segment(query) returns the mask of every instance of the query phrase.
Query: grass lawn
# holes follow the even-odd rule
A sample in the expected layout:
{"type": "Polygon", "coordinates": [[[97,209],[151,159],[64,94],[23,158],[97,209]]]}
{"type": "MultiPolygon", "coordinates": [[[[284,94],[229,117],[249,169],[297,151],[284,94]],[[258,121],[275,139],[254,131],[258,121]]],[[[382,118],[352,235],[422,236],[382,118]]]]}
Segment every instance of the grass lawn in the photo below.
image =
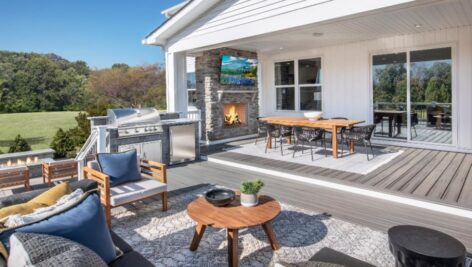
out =
{"type": "Polygon", "coordinates": [[[79,112],[37,112],[33,113],[22,113],[0,114],[0,150],[7,154],[10,144],[18,134],[27,139],[28,142],[33,150],[48,148],[56,132],[59,128],[63,128],[64,130],[72,128],[76,126],[76,122],[74,118],[79,112]]]}

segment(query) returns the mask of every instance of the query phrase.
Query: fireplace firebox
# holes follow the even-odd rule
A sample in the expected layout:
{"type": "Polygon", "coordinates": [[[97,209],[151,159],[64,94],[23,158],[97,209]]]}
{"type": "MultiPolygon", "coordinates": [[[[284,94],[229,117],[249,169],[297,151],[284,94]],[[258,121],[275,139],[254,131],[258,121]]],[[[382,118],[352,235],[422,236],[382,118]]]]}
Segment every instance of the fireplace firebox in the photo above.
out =
{"type": "Polygon", "coordinates": [[[224,125],[230,127],[234,127],[245,126],[247,122],[247,104],[243,103],[225,103],[224,106],[224,125]]]}

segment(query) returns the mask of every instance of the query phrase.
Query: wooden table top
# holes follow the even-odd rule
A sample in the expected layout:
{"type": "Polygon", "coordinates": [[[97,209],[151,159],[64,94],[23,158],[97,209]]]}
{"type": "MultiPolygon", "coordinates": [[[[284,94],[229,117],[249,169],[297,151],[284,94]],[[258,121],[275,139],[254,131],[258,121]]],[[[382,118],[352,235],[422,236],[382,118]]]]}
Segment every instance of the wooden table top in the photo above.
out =
{"type": "Polygon", "coordinates": [[[357,124],[363,123],[365,121],[358,120],[354,120],[348,119],[350,120],[334,119],[324,119],[315,121],[311,121],[307,118],[303,117],[265,117],[260,119],[261,121],[266,123],[283,125],[288,126],[295,126],[306,127],[321,128],[330,129],[335,126],[342,127],[351,127],[357,124]]]}
{"type": "Polygon", "coordinates": [[[281,211],[281,207],[278,201],[271,197],[264,195],[259,195],[259,205],[252,207],[241,207],[239,193],[237,193],[235,200],[227,206],[221,207],[217,207],[208,202],[204,197],[200,197],[189,204],[187,208],[188,215],[197,223],[216,228],[239,229],[260,225],[270,221],[276,217],[281,211]]]}

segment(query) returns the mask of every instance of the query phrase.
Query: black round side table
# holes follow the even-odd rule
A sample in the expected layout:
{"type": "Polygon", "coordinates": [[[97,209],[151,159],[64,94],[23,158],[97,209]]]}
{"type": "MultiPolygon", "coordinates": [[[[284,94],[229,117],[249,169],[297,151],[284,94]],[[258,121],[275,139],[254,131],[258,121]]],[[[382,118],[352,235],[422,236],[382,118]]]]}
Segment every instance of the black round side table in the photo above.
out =
{"type": "Polygon", "coordinates": [[[444,233],[423,227],[407,225],[394,226],[388,230],[390,249],[396,260],[396,265],[399,267],[454,267],[462,267],[465,265],[466,251],[465,246],[458,240],[444,233]]]}

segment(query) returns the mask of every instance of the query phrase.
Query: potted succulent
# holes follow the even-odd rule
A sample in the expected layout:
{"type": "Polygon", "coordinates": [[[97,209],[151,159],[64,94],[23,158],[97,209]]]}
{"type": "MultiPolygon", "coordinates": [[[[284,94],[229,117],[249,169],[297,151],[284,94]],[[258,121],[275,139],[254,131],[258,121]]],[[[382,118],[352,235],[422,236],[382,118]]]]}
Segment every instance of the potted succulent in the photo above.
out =
{"type": "Polygon", "coordinates": [[[260,190],[264,185],[264,183],[259,179],[257,179],[253,181],[246,181],[242,183],[240,187],[241,195],[240,197],[241,201],[241,205],[246,207],[250,207],[254,206],[258,204],[258,197],[257,195],[260,190]]]}

